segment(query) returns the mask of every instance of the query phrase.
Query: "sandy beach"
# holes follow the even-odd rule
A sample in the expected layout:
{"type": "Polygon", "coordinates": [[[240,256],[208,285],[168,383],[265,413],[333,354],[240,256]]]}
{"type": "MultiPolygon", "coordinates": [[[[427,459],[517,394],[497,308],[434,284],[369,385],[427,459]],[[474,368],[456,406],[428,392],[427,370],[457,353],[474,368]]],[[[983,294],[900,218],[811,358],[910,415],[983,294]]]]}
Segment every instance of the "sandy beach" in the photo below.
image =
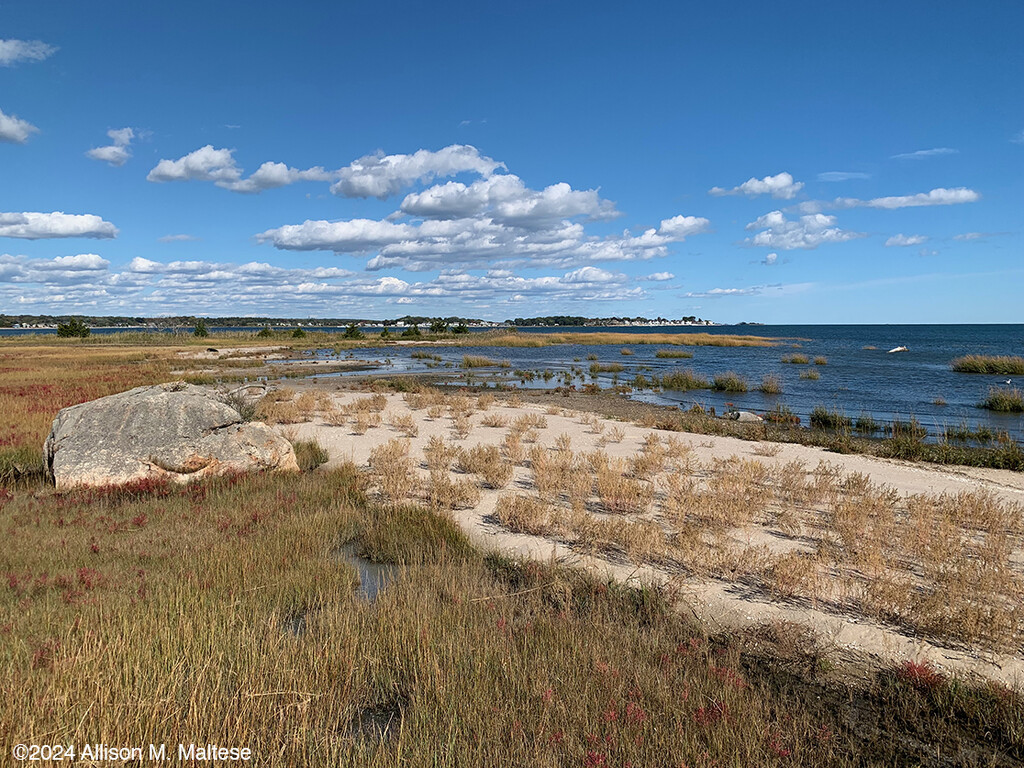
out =
{"type": "MultiPolygon", "coordinates": [[[[864,589],[824,570],[807,597],[798,588],[785,595],[757,586],[753,573],[778,573],[781,558],[813,558],[821,538],[808,521],[787,523],[777,511],[766,518],[751,507],[750,513],[721,527],[688,551],[696,558],[702,542],[713,540],[719,559],[713,567],[690,567],[685,553],[655,544],[641,552],[631,545],[632,531],[663,531],[668,537],[681,535],[672,522],[673,490],[687,478],[707,488],[749,472],[765,477],[797,474],[809,485],[830,477],[832,499],[842,501],[844,483],[856,482],[877,489],[897,506],[920,500],[980,499],[1020,518],[1024,497],[1024,478],[1015,472],[957,467],[937,467],[859,455],[840,455],[810,446],[765,443],[652,429],[594,414],[541,405],[449,395],[431,398],[393,394],[369,396],[358,391],[320,394],[319,415],[311,421],[277,427],[293,440],[316,439],[330,454],[329,466],[349,461],[363,468],[390,449],[406,450],[415,481],[407,497],[410,502],[427,503],[432,480],[427,453],[441,441],[455,453],[490,447],[512,466],[509,480],[495,489],[479,482],[471,505],[456,505],[449,513],[479,546],[518,557],[561,561],[621,580],[664,585],[678,595],[679,607],[700,617],[710,633],[796,624],[813,630],[831,661],[847,675],[864,675],[879,666],[908,659],[929,662],[946,673],[987,678],[1018,687],[1024,679],[1024,655],[928,636],[856,610],[846,591],[864,589]],[[564,497],[538,489],[536,464],[544,458],[533,451],[555,457],[601,456],[599,461],[623,468],[650,454],[669,456],[642,483],[653,492],[641,509],[608,513],[587,489],[573,513],[564,497]],[[516,496],[548,502],[561,522],[540,533],[517,532],[502,524],[499,506],[516,496]],[[571,530],[594,520],[604,531],[627,530],[624,543],[600,546],[571,530]],[[519,431],[520,456],[509,456],[509,433],[519,431]],[[356,421],[358,412],[375,415],[356,421]]],[[[444,473],[450,482],[468,482],[473,475],[458,469],[458,461],[444,473]]],[[[1023,556],[1016,538],[1009,560],[1019,570],[1023,556]]]]}

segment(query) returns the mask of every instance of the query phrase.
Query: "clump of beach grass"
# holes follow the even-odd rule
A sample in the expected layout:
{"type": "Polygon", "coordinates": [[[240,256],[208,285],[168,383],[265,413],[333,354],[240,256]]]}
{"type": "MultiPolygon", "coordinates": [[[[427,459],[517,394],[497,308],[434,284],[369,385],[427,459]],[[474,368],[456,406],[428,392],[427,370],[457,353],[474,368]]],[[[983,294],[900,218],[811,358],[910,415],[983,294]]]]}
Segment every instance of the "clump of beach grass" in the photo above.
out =
{"type": "Polygon", "coordinates": [[[666,373],[659,377],[654,377],[655,383],[663,389],[668,390],[681,391],[685,391],[697,389],[706,389],[710,387],[708,380],[702,376],[689,369],[680,369],[666,373]]]}
{"type": "Polygon", "coordinates": [[[326,463],[331,458],[329,453],[316,439],[308,439],[304,440],[293,440],[292,444],[300,470],[304,471],[310,471],[326,463]]]}
{"type": "Polygon", "coordinates": [[[1024,357],[1018,356],[992,356],[973,354],[955,358],[951,364],[952,370],[956,372],[1003,375],[1024,375],[1024,357]]]}
{"type": "Polygon", "coordinates": [[[824,356],[816,356],[813,360],[814,365],[823,366],[828,364],[828,359],[824,356]]]}
{"type": "Polygon", "coordinates": [[[1016,387],[1004,387],[996,386],[990,388],[987,397],[980,403],[980,407],[997,412],[1014,413],[1024,412],[1024,391],[1016,387]]]}
{"type": "Polygon", "coordinates": [[[655,355],[656,358],[665,359],[688,359],[693,357],[693,353],[687,350],[669,349],[659,349],[655,355]]]}
{"type": "Polygon", "coordinates": [[[504,494],[498,498],[495,510],[495,515],[501,524],[513,532],[537,535],[546,533],[549,529],[549,521],[552,511],[550,505],[538,498],[514,494],[504,494]]]}
{"type": "Polygon", "coordinates": [[[508,484],[512,477],[512,465],[503,459],[499,447],[492,445],[477,445],[470,448],[460,450],[456,458],[456,465],[461,471],[478,475],[489,488],[499,489],[508,484]]]}
{"type": "Polygon", "coordinates": [[[737,373],[729,371],[714,376],[712,388],[717,391],[721,391],[738,393],[747,392],[749,387],[747,381],[737,373]]]}
{"type": "Polygon", "coordinates": [[[410,444],[408,439],[393,439],[372,449],[368,462],[373,483],[379,494],[380,501],[385,504],[394,506],[405,502],[416,486],[416,480],[410,455],[410,444]]]}
{"type": "Polygon", "coordinates": [[[780,377],[775,374],[767,374],[762,379],[761,383],[758,388],[762,393],[772,395],[779,395],[783,391],[780,377]]]}
{"type": "Polygon", "coordinates": [[[623,365],[619,363],[607,363],[593,362],[589,368],[591,374],[606,373],[618,373],[624,371],[625,369],[623,365]]]}
{"type": "Polygon", "coordinates": [[[882,430],[882,426],[868,413],[863,412],[855,419],[853,427],[857,433],[869,435],[882,430]]]}
{"type": "Polygon", "coordinates": [[[498,361],[484,356],[467,354],[463,356],[461,366],[466,369],[490,367],[510,367],[504,363],[508,361],[498,361]]]}
{"type": "Polygon", "coordinates": [[[811,380],[820,380],[820,374],[817,370],[813,369],[807,369],[800,372],[799,377],[800,379],[811,380]]]}
{"type": "Polygon", "coordinates": [[[418,423],[411,413],[396,413],[390,416],[389,424],[392,428],[407,437],[414,437],[418,435],[419,431],[418,423]]]}
{"type": "Polygon", "coordinates": [[[852,420],[843,413],[837,409],[828,409],[823,406],[816,406],[812,411],[809,421],[812,427],[823,429],[843,430],[851,428],[853,424],[852,420]]]}
{"type": "Polygon", "coordinates": [[[805,354],[793,354],[781,358],[781,362],[785,364],[802,364],[800,365],[808,364],[810,360],[805,354]]]}

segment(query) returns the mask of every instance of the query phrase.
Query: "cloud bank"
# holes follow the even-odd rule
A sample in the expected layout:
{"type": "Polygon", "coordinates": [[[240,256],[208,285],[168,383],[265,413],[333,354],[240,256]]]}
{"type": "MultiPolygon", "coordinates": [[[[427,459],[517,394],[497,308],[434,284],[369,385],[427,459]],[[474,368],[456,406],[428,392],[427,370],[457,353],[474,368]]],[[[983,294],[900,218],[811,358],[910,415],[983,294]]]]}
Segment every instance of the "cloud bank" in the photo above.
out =
{"type": "Polygon", "coordinates": [[[99,239],[115,238],[119,231],[114,225],[93,214],[66,214],[62,212],[43,213],[39,212],[0,212],[0,237],[27,239],[31,240],[75,237],[99,239]]]}

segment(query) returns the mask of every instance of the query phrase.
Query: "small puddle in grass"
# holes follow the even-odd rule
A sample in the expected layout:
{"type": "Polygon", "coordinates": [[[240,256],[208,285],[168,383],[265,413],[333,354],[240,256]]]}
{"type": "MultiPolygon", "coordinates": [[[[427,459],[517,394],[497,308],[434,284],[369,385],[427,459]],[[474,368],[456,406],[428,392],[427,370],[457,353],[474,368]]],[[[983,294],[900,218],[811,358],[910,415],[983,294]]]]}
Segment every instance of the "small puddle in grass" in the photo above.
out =
{"type": "MultiPolygon", "coordinates": [[[[342,561],[357,569],[358,583],[354,593],[361,599],[373,603],[384,588],[398,577],[399,571],[398,567],[392,564],[375,563],[359,555],[358,542],[351,542],[338,548],[338,556],[342,561]]],[[[300,636],[306,633],[308,617],[319,608],[309,608],[286,616],[283,622],[285,630],[293,636],[300,636]]]]}
{"type": "Polygon", "coordinates": [[[385,564],[373,562],[363,557],[358,554],[359,548],[357,543],[351,542],[339,548],[339,555],[342,560],[355,568],[358,574],[359,584],[356,590],[356,594],[369,602],[375,601],[379,593],[398,576],[398,567],[392,564],[385,564]]]}

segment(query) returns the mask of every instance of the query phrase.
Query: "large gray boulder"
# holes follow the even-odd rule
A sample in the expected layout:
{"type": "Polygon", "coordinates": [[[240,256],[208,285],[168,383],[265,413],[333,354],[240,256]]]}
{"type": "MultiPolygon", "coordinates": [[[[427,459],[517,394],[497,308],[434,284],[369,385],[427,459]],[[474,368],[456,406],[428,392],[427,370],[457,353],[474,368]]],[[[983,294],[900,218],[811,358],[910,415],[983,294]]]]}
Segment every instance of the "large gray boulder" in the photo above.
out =
{"type": "Polygon", "coordinates": [[[291,443],[261,422],[244,422],[238,412],[209,390],[181,382],[142,387],[63,409],[57,414],[43,448],[47,471],[58,489],[85,486],[117,485],[148,478],[183,481],[231,473],[261,470],[299,470],[291,443]]]}

